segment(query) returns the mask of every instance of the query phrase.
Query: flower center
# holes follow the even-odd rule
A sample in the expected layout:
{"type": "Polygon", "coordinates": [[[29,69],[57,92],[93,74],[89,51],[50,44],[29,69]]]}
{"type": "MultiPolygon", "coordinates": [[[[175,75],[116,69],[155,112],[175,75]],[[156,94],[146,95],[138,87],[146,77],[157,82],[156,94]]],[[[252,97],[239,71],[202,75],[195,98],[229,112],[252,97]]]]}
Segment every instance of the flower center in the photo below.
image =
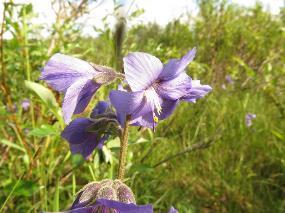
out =
{"type": "Polygon", "coordinates": [[[160,114],[162,110],[162,108],[160,104],[159,97],[154,88],[152,86],[148,88],[145,92],[145,96],[148,102],[150,102],[153,108],[152,110],[156,109],[157,113],[160,114]]]}

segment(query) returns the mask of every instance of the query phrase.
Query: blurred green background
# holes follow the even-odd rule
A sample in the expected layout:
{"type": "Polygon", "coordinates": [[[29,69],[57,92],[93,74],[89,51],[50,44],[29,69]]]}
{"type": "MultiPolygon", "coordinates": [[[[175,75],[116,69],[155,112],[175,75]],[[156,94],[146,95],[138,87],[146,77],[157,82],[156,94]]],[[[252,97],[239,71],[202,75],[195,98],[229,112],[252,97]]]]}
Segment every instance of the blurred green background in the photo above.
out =
{"type": "MultiPolygon", "coordinates": [[[[280,13],[274,15],[266,11],[260,3],[250,7],[244,7],[222,0],[197,0],[198,13],[183,20],[175,19],[165,26],[152,23],[127,26],[121,21],[114,28],[108,24],[107,17],[102,19],[103,28],[94,30],[95,37],[81,35],[82,25],[75,25],[76,20],[88,12],[89,1],[82,1],[55,1],[55,4],[66,6],[56,8],[57,13],[56,20],[50,28],[32,22],[36,14],[31,4],[16,4],[11,1],[5,2],[1,21],[0,62],[1,70],[0,141],[0,212],[26,212],[55,211],[68,209],[77,191],[84,185],[91,181],[115,177],[118,163],[118,139],[113,139],[107,143],[102,152],[95,151],[89,161],[84,161],[78,156],[71,156],[67,142],[60,139],[60,133],[64,126],[61,116],[60,108],[62,96],[49,88],[45,83],[38,80],[40,70],[52,54],[60,52],[100,64],[111,66],[121,71],[121,57],[132,51],[142,51],[155,55],[165,63],[171,58],[179,58],[195,45],[198,51],[195,60],[188,66],[187,71],[190,76],[212,86],[213,91],[195,104],[182,103],[170,118],[161,122],[156,131],[131,129],[126,182],[133,190],[139,204],[153,203],[156,212],[165,212],[172,205],[182,212],[285,212],[285,50],[285,7],[281,8],[280,13]],[[198,143],[210,143],[209,147],[192,152],[180,153],[198,143]],[[246,127],[245,118],[247,113],[253,113],[257,115],[250,127],[246,127]],[[23,99],[30,99],[31,105],[27,111],[22,108],[23,99]],[[43,39],[38,36],[42,30],[50,31],[43,39]],[[158,162],[178,153],[177,157],[162,163],[158,162]],[[2,37],[5,32],[11,33],[9,40],[2,37]]],[[[96,102],[108,97],[108,88],[101,88],[83,115],[87,116],[96,102]]],[[[127,21],[134,20],[145,12],[137,8],[126,16],[127,21]]],[[[118,17],[119,11],[115,4],[112,16],[118,17]]]]}

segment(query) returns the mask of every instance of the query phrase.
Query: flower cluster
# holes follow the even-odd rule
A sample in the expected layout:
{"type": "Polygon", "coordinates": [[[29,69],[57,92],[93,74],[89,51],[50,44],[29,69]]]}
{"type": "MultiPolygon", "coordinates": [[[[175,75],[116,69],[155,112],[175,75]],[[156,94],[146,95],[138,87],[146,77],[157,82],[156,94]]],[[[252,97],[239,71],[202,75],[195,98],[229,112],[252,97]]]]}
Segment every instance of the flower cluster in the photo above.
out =
{"type": "MultiPolygon", "coordinates": [[[[196,52],[196,48],[192,48],[186,55],[179,59],[171,59],[168,63],[164,64],[156,57],[146,53],[139,52],[129,53],[123,60],[124,74],[119,73],[108,67],[96,65],[76,58],[58,53],[52,56],[43,69],[41,75],[40,79],[45,80],[50,87],[64,94],[64,98],[62,108],[64,120],[67,125],[61,135],[65,139],[69,142],[71,152],[81,154],[84,158],[88,158],[95,148],[101,149],[110,136],[119,136],[121,140],[121,149],[119,162],[120,166],[124,167],[124,158],[127,141],[127,135],[126,133],[128,125],[150,128],[154,130],[160,120],[164,120],[170,116],[181,100],[194,103],[212,90],[210,86],[201,84],[199,80],[194,80],[186,73],[185,69],[195,56],[196,52]],[[96,91],[103,85],[109,84],[117,79],[121,79],[123,84],[116,90],[112,90],[109,95],[109,102],[100,101],[92,111],[89,118],[77,118],[72,121],[72,115],[82,113],[88,105],[96,91]]],[[[93,182],[85,186],[79,193],[69,212],[122,212],[137,213],[142,212],[146,213],[153,212],[152,206],[148,205],[140,206],[136,204],[134,196],[131,190],[125,184],[118,180],[107,180],[99,182],[93,182]]],[[[173,213],[178,212],[172,207],[168,213],[173,213]]],[[[118,177],[121,178],[120,171],[118,177]]]]}
{"type": "Polygon", "coordinates": [[[247,127],[249,127],[253,125],[252,120],[256,118],[256,114],[251,113],[247,113],[245,117],[245,122],[247,127]]]}

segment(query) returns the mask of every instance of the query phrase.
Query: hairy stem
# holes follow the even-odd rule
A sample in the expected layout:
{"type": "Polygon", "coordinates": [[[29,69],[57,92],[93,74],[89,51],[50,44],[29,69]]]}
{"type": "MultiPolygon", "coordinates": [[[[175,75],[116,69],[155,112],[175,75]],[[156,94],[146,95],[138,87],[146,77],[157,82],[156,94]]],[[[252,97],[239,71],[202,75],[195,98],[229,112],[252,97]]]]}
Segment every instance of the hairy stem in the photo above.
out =
{"type": "Polygon", "coordinates": [[[119,160],[118,177],[116,178],[123,180],[125,172],[125,167],[127,154],[128,140],[128,135],[130,119],[130,118],[129,114],[126,118],[125,127],[124,127],[122,135],[120,139],[120,153],[119,160]]]}

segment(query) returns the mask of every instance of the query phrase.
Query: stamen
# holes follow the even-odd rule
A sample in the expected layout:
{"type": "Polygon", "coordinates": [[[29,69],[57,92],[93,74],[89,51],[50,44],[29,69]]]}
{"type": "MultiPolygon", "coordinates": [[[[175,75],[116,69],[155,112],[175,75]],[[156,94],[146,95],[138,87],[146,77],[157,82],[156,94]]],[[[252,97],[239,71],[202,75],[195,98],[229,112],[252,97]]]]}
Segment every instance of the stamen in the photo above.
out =
{"type": "Polygon", "coordinates": [[[153,118],[155,123],[159,123],[157,122],[159,121],[157,116],[154,115],[153,118]]]}

